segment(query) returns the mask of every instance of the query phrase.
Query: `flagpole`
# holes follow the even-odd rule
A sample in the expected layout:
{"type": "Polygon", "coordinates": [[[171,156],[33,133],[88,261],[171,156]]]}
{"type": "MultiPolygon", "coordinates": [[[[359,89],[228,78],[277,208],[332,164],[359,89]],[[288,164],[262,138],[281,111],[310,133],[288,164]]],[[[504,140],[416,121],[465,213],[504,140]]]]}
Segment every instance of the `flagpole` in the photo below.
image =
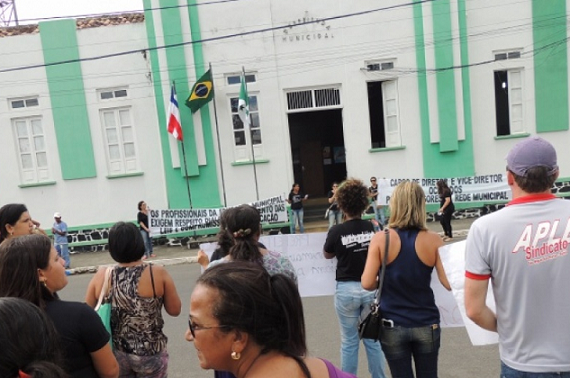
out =
{"type": "MultiPolygon", "coordinates": [[[[257,176],[256,167],[256,163],[254,151],[253,140],[253,133],[252,126],[251,117],[248,113],[249,123],[249,131],[250,135],[251,149],[253,168],[254,178],[256,193],[256,200],[259,201],[259,193],[257,176]]],[[[250,94],[247,91],[247,83],[245,75],[245,70],[243,66],[242,67],[242,76],[246,90],[246,93],[250,94]]],[[[248,102],[249,104],[249,99],[248,102]]]]}
{"type": "MultiPolygon", "coordinates": [[[[222,156],[220,140],[218,120],[216,103],[215,96],[215,90],[214,93],[213,102],[214,108],[214,112],[216,128],[216,132],[218,148],[218,152],[220,165],[220,169],[222,186],[224,205],[225,208],[227,205],[226,193],[224,177],[224,172],[222,156]]],[[[209,64],[209,69],[212,74],[211,79],[212,77],[212,89],[214,89],[213,73],[212,68],[211,61],[209,64]]]]}
{"type": "MultiPolygon", "coordinates": [[[[182,149],[184,167],[185,175],[185,179],[186,183],[189,202],[190,209],[194,208],[193,207],[192,204],[191,193],[188,174],[185,150],[184,141],[180,139],[180,142],[182,149]]],[[[172,84],[175,92],[176,93],[175,81],[173,80],[172,84]]]]}

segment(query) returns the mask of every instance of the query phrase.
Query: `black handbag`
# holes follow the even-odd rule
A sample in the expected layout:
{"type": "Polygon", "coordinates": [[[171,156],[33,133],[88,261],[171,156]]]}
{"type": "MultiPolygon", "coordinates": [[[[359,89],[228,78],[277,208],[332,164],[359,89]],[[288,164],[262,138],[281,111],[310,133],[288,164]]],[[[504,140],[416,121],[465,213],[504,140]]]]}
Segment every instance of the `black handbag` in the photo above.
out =
{"type": "Polygon", "coordinates": [[[380,339],[380,335],[382,323],[382,318],[380,310],[380,299],[384,278],[389,247],[389,229],[384,229],[385,237],[385,249],[384,256],[381,267],[379,271],[379,278],[374,301],[369,308],[365,309],[362,313],[359,320],[358,332],[360,339],[367,339],[378,340],[380,339]]]}

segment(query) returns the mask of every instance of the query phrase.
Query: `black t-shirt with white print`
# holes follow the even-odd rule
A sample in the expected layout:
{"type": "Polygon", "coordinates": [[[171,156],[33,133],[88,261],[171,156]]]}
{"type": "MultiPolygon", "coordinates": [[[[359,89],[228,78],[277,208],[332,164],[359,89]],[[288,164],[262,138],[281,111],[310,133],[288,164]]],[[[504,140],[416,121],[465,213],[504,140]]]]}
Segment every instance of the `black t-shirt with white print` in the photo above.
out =
{"type": "Polygon", "coordinates": [[[352,219],[341,224],[333,226],[328,232],[324,247],[324,251],[335,255],[337,259],[336,281],[361,281],[361,276],[363,272],[367,256],[368,249],[371,239],[374,234],[374,228],[371,222],[360,219],[352,219]]]}

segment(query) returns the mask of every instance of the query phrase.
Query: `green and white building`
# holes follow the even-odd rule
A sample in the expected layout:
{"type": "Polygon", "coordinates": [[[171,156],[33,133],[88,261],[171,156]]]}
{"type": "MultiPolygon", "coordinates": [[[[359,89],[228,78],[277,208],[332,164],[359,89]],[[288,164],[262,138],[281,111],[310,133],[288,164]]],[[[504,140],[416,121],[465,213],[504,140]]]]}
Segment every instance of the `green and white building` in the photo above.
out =
{"type": "Polygon", "coordinates": [[[293,182],[300,182],[304,191],[314,197],[325,195],[332,183],[348,176],[361,178],[454,177],[504,173],[506,152],[522,137],[537,134],[553,143],[558,151],[561,177],[570,177],[570,162],[564,158],[569,139],[568,1],[562,0],[438,0],[430,1],[254,0],[227,2],[168,0],[144,0],[145,13],[91,19],[46,21],[38,24],[0,30],[0,203],[24,202],[33,216],[49,228],[53,211],[59,211],[70,226],[99,229],[117,221],[136,219],[137,202],[144,199],[153,208],[189,208],[183,157],[177,141],[165,131],[171,83],[176,83],[183,129],[187,168],[193,208],[211,208],[256,201],[255,169],[260,199],[288,193],[293,182]],[[215,99],[193,115],[183,104],[194,82],[212,65],[215,99]],[[245,131],[236,111],[242,69],[246,74],[253,125],[251,133],[245,131]]]}

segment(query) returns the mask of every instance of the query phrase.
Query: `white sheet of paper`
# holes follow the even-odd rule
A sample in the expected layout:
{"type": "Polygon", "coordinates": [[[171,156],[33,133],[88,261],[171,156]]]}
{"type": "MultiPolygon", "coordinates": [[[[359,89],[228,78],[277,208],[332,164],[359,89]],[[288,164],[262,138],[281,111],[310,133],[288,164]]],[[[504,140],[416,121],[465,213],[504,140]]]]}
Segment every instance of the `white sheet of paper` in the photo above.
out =
{"type": "MultiPolygon", "coordinates": [[[[498,343],[498,334],[482,329],[469,319],[466,315],[464,296],[465,274],[465,254],[466,242],[462,241],[443,246],[439,250],[443,265],[454,296],[460,313],[471,341],[473,345],[485,345],[498,343]]],[[[495,312],[495,301],[491,286],[490,284],[486,301],[487,305],[495,312]]]]}
{"type": "MultiPolygon", "coordinates": [[[[323,255],[323,247],[327,233],[309,233],[302,234],[262,236],[260,240],[269,250],[276,251],[288,256],[291,261],[298,276],[299,290],[302,297],[325,296],[334,295],[336,286],[336,259],[325,259],[323,255]]],[[[442,327],[457,327],[464,326],[463,318],[460,311],[464,307],[457,304],[453,294],[445,289],[441,284],[434,269],[432,276],[431,286],[434,293],[436,304],[440,310],[442,327]]],[[[216,247],[216,243],[205,243],[200,246],[210,257],[216,247]]]]}

